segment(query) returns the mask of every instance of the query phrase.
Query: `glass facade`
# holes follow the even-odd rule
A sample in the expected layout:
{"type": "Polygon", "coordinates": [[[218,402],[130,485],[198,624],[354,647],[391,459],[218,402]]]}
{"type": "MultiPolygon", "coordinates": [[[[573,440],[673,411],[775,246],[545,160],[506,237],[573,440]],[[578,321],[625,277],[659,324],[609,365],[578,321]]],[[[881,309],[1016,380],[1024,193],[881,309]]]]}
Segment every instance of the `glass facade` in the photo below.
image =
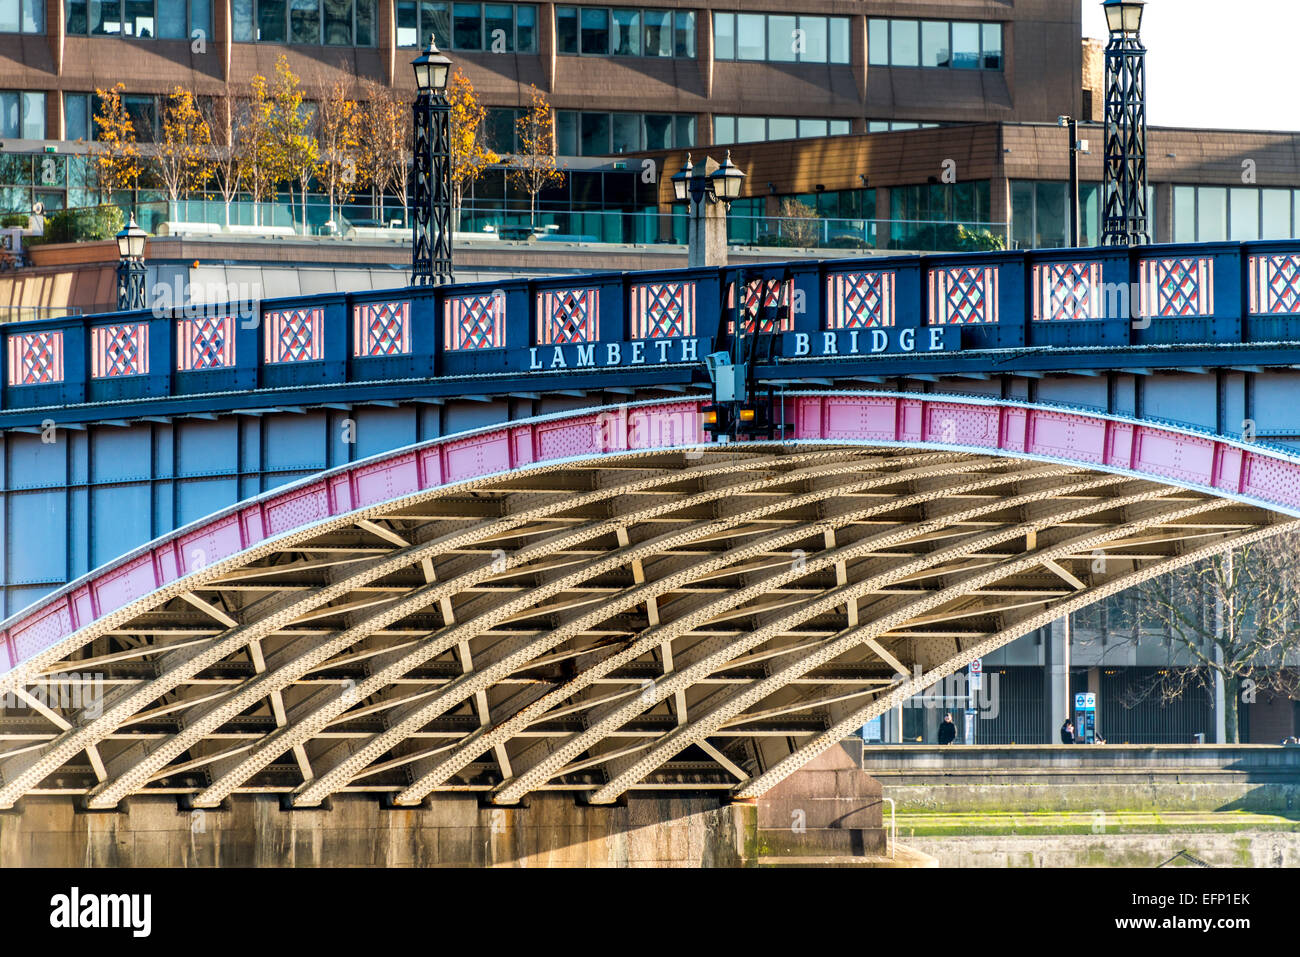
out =
{"type": "MultiPolygon", "coordinates": [[[[231,16],[234,39],[240,42],[265,42],[341,46],[374,46],[377,36],[375,0],[231,0],[231,16]]],[[[166,0],[158,0],[161,7],[166,0]]]]}
{"type": "MultiPolygon", "coordinates": [[[[105,35],[128,36],[143,39],[190,39],[197,30],[204,37],[212,35],[211,0],[101,0],[66,0],[66,32],[71,35],[105,35]]],[[[232,9],[238,9],[239,3],[234,3],[232,9]]]]}
{"type": "Polygon", "coordinates": [[[557,52],[564,55],[675,57],[692,58],[696,56],[695,33],[695,12],[629,8],[557,6],[555,10],[557,52]]]}
{"type": "Polygon", "coordinates": [[[1001,23],[987,23],[873,18],[868,21],[868,61],[870,65],[886,66],[978,70],[1001,70],[1003,66],[1003,28],[1001,23]]]}
{"type": "Polygon", "coordinates": [[[40,34],[45,32],[45,0],[0,0],[0,33],[23,33],[40,34]]]}
{"type": "MultiPolygon", "coordinates": [[[[98,130],[94,120],[98,107],[98,97],[92,93],[64,93],[65,130],[63,139],[92,141],[97,139],[98,130]]],[[[137,141],[142,142],[155,142],[159,137],[159,128],[161,112],[158,97],[151,95],[122,94],[123,104],[131,118],[137,141]]]]}
{"type": "Polygon", "coordinates": [[[537,51],[537,7],[533,4],[477,4],[400,0],[396,5],[396,42],[399,47],[424,47],[431,35],[435,37],[440,48],[501,53],[532,53],[537,51]]]}
{"type": "Polygon", "coordinates": [[[1281,188],[1207,186],[1180,186],[1173,186],[1173,242],[1189,242],[1240,241],[1295,238],[1300,235],[1300,190],[1281,188]]]}
{"type": "Polygon", "coordinates": [[[848,64],[850,55],[849,30],[850,19],[843,17],[773,15],[715,12],[713,16],[714,30],[714,58],[718,60],[748,60],[774,62],[848,64]]]}
{"type": "Polygon", "coordinates": [[[735,116],[719,115],[714,117],[714,131],[713,142],[719,145],[787,139],[824,137],[830,135],[844,135],[851,132],[851,120],[845,119],[735,116]]]}
{"type": "MultiPolygon", "coordinates": [[[[1014,248],[1062,248],[1070,245],[1069,200],[1068,183],[1057,181],[1012,181],[1010,185],[1012,212],[1012,240],[1014,248]]],[[[1101,212],[1100,207],[1101,186],[1097,183],[1080,183],[1080,233],[1082,246],[1094,246],[1100,243],[1101,212]]]]}
{"type": "Polygon", "coordinates": [[[890,121],[867,120],[867,133],[887,132],[934,128],[942,124],[930,122],[888,120],[890,121]]]}
{"type": "Polygon", "coordinates": [[[648,150],[685,148],[695,145],[695,116],[691,114],[657,114],[562,111],[556,113],[557,154],[571,156],[601,156],[648,150]]]}

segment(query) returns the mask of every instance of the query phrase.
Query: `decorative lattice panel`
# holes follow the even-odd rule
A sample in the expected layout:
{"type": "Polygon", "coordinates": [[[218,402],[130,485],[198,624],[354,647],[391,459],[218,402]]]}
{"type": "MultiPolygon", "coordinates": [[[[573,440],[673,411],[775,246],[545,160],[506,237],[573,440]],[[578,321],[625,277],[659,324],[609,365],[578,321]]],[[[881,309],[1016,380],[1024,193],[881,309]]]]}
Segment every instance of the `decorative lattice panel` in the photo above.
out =
{"type": "Polygon", "coordinates": [[[451,351],[462,350],[493,349],[505,348],[505,298],[499,294],[449,296],[444,303],[444,348],[451,351]]]}
{"type": "Polygon", "coordinates": [[[1033,320],[1038,321],[1071,321],[1100,319],[1104,317],[1104,305],[1102,287],[1102,264],[1098,262],[1067,262],[1063,263],[1048,263],[1036,265],[1033,272],[1033,320]]]}
{"type": "Polygon", "coordinates": [[[268,363],[285,363],[322,360],[324,356],[324,314],[321,308],[306,308],[264,313],[265,356],[268,363]]]}
{"type": "MultiPolygon", "coordinates": [[[[794,330],[792,308],[794,280],[758,279],[746,283],[741,310],[743,331],[747,334],[785,332],[794,330]]],[[[728,287],[728,308],[735,308],[735,282],[728,287]]],[[[728,331],[734,333],[734,322],[728,324],[728,331]]]]}
{"type": "Polygon", "coordinates": [[[999,319],[998,295],[999,283],[999,268],[976,266],[934,269],[929,272],[929,286],[930,324],[935,325],[961,324],[960,325],[997,323],[999,319]]]}
{"type": "Polygon", "coordinates": [[[129,324],[98,326],[91,329],[91,373],[93,378],[107,378],[147,374],[149,370],[148,350],[149,332],[147,323],[131,323],[129,324]]]}
{"type": "Polygon", "coordinates": [[[1300,315],[1300,255],[1264,255],[1249,257],[1250,313],[1256,315],[1300,315]]]}
{"type": "Polygon", "coordinates": [[[1214,311],[1213,260],[1207,257],[1195,258],[1144,259],[1140,264],[1140,287],[1141,315],[1145,317],[1177,318],[1210,316],[1214,311]]]}
{"type": "Polygon", "coordinates": [[[831,329],[860,329],[893,326],[895,321],[895,296],[896,274],[892,272],[853,272],[834,274],[827,277],[827,327],[831,329]]]}
{"type": "Polygon", "coordinates": [[[231,368],[235,363],[235,317],[204,317],[191,319],[182,319],[177,322],[177,371],[199,371],[231,368]]]}
{"type": "Polygon", "coordinates": [[[546,291],[538,293],[537,301],[538,345],[551,345],[596,342],[599,337],[599,290],[595,288],[546,291]]]}
{"type": "Polygon", "coordinates": [[[359,304],[354,306],[353,355],[359,357],[385,357],[411,354],[410,301],[394,301],[390,302],[359,304]]]}
{"type": "Polygon", "coordinates": [[[692,336],[696,334],[695,306],[696,302],[696,284],[692,282],[669,282],[634,285],[632,289],[632,335],[634,339],[647,339],[692,336]]]}
{"type": "Polygon", "coordinates": [[[49,331],[26,334],[14,334],[7,337],[8,356],[8,372],[7,381],[10,386],[58,383],[64,381],[64,350],[63,331],[49,331]]]}

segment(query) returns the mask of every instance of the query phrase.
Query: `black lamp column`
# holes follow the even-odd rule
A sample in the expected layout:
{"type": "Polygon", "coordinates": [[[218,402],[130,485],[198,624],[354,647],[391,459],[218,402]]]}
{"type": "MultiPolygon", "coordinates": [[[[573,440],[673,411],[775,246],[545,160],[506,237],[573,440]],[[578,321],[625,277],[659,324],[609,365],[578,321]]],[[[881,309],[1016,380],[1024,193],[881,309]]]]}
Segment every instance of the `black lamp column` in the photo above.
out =
{"type": "Polygon", "coordinates": [[[414,155],[411,190],[413,237],[413,285],[440,285],[453,281],[452,248],[452,195],[450,141],[450,106],[445,94],[451,61],[439,52],[431,35],[428,47],[412,62],[418,90],[414,105],[414,155]]]}
{"type": "Polygon", "coordinates": [[[147,235],[137,224],[132,214],[127,225],[116,236],[119,252],[119,263],[117,267],[117,311],[141,310],[147,307],[145,291],[146,268],[144,260],[144,254],[147,235]]]}
{"type": "Polygon", "coordinates": [[[1126,246],[1148,244],[1150,240],[1147,200],[1146,115],[1145,106],[1145,49],[1139,37],[1145,0],[1106,0],[1103,4],[1110,33],[1110,41],[1106,51],[1106,110],[1103,245],[1126,246]]]}

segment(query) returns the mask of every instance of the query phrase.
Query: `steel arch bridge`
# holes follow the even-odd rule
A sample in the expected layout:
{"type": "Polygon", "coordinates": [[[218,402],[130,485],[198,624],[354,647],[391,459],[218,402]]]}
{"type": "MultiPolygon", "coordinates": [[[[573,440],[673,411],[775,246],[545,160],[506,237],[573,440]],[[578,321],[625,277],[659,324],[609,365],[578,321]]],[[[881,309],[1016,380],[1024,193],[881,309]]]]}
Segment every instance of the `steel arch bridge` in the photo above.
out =
{"type": "Polygon", "coordinates": [[[196,807],[214,807],[233,794],[278,793],[289,807],[317,807],[338,792],[370,792],[407,807],[441,791],[478,791],[495,804],[515,805],[537,791],[576,791],[598,805],[635,790],[710,791],[743,799],[758,796],[868,720],[995,648],[1115,592],[1230,547],[1295,527],[1300,511],[1300,458],[1279,450],[1131,419],[996,399],[947,398],[930,394],[824,392],[787,395],[781,408],[794,430],[786,441],[707,444],[697,397],[522,420],[424,443],[328,471],[202,519],[98,569],[0,625],[7,660],[0,691],[32,709],[30,719],[9,719],[0,740],[0,808],[37,794],[72,795],[101,810],[139,794],[177,794],[196,807]],[[104,675],[102,695],[74,696],[91,672],[104,675]],[[72,705],[50,704],[71,685],[72,705]]]}

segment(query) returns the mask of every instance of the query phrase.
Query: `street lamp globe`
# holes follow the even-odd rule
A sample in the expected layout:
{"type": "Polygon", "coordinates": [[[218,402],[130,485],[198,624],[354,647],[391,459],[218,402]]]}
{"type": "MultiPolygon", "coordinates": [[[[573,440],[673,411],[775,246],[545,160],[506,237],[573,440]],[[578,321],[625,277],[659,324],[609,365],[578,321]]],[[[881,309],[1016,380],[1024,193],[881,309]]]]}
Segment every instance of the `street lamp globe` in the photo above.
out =
{"type": "Polygon", "coordinates": [[[418,90],[422,93],[445,91],[447,86],[451,61],[437,49],[433,35],[431,34],[428,47],[412,62],[418,90]]]}
{"type": "Polygon", "coordinates": [[[127,225],[116,236],[120,258],[133,260],[143,258],[147,233],[137,225],[132,214],[127,225]]]}
{"type": "Polygon", "coordinates": [[[739,197],[745,174],[732,161],[730,151],[728,151],[724,162],[712,175],[714,191],[719,200],[729,203],[739,197]]]}
{"type": "Polygon", "coordinates": [[[1112,34],[1135,35],[1139,34],[1145,0],[1106,0],[1103,4],[1109,30],[1112,34]]]}
{"type": "Polygon", "coordinates": [[[690,155],[688,152],[685,164],[681,170],[671,178],[673,186],[675,199],[679,202],[685,202],[688,196],[690,179],[693,175],[693,166],[690,155]]]}

